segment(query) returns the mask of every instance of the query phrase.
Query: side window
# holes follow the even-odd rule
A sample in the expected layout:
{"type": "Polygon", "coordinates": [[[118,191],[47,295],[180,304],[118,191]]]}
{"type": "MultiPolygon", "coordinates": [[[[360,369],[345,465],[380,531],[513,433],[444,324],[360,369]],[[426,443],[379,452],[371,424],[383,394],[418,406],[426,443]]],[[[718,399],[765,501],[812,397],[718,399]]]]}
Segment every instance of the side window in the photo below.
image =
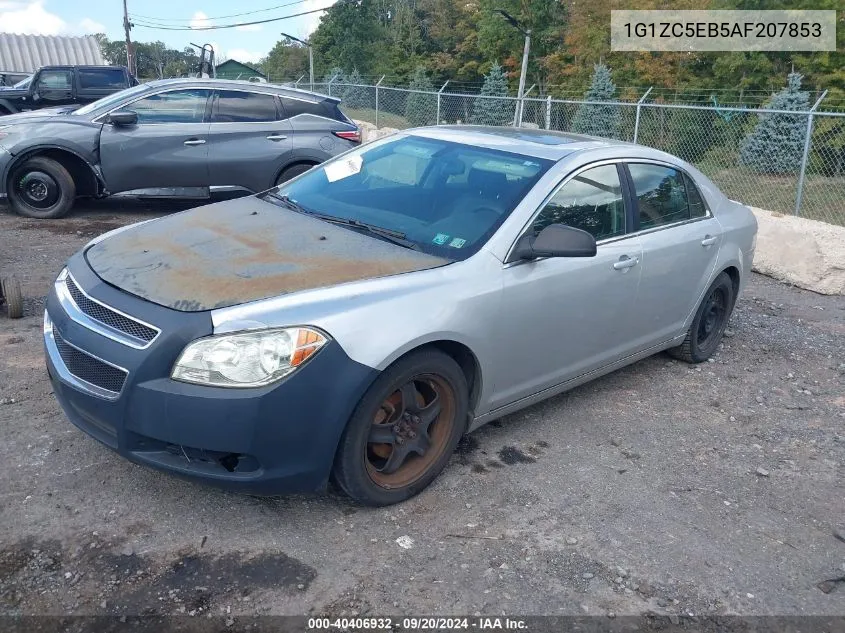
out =
{"type": "Polygon", "coordinates": [[[584,171],[571,179],[553,196],[534,221],[533,228],[536,235],[546,226],[557,223],[581,229],[591,233],[597,240],[622,235],[626,232],[624,203],[620,179],[615,165],[604,165],[584,171]]]}
{"type": "Polygon", "coordinates": [[[78,69],[79,81],[79,85],[81,89],[109,89],[126,87],[127,84],[123,70],[118,69],[78,69]]]}
{"type": "Polygon", "coordinates": [[[130,110],[135,111],[138,115],[139,124],[184,123],[201,123],[204,118],[209,91],[201,89],[186,89],[157,94],[138,100],[126,107],[130,110]]]}
{"type": "Polygon", "coordinates": [[[628,165],[638,202],[639,210],[640,229],[648,229],[690,219],[690,208],[688,203],[682,174],[678,170],[658,165],[641,163],[632,163],[628,165]]]}
{"type": "Polygon", "coordinates": [[[38,91],[53,90],[71,90],[72,76],[71,71],[57,70],[45,70],[39,75],[37,87],[38,91]]]}
{"type": "Polygon", "coordinates": [[[271,95],[238,91],[220,91],[217,95],[211,122],[267,122],[274,121],[278,118],[275,97],[271,95]]]}
{"type": "Polygon", "coordinates": [[[284,111],[284,118],[290,118],[302,114],[310,114],[325,117],[327,113],[320,102],[312,102],[289,98],[283,96],[280,97],[284,111]]]}
{"type": "Polygon", "coordinates": [[[684,174],[684,181],[686,186],[687,198],[690,209],[690,217],[693,218],[704,217],[707,213],[707,208],[698,189],[692,180],[688,175],[684,174]]]}

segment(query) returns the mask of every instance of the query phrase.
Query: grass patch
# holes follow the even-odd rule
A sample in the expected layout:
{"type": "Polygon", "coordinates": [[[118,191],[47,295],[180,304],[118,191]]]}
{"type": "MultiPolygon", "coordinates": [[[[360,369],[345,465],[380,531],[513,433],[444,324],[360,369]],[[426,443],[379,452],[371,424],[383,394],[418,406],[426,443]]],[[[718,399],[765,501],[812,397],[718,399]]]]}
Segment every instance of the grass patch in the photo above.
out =
{"type": "MultiPolygon", "coordinates": [[[[743,166],[727,167],[712,164],[702,163],[697,166],[714,181],[725,195],[748,205],[789,215],[794,214],[798,183],[798,174],[790,175],[774,175],[760,174],[743,166]]],[[[845,177],[829,177],[807,174],[804,184],[803,198],[800,213],[801,217],[808,218],[845,226],[845,177]]]]}
{"type": "MultiPolygon", "coordinates": [[[[408,122],[406,118],[392,113],[386,112],[380,110],[378,114],[378,123],[379,127],[387,127],[399,129],[406,129],[412,126],[408,122]]],[[[376,111],[373,109],[354,109],[343,107],[343,111],[352,119],[367,122],[372,124],[376,124],[376,111]]]]}

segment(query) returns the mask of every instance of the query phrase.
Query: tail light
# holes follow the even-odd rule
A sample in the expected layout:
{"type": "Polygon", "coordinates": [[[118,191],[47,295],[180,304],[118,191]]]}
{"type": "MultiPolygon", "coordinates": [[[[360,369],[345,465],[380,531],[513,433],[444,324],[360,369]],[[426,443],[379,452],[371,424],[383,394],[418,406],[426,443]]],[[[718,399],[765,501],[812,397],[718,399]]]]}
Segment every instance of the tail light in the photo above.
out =
{"type": "Polygon", "coordinates": [[[356,128],[355,130],[334,131],[333,134],[338,137],[356,143],[361,143],[361,135],[360,130],[356,128]]]}

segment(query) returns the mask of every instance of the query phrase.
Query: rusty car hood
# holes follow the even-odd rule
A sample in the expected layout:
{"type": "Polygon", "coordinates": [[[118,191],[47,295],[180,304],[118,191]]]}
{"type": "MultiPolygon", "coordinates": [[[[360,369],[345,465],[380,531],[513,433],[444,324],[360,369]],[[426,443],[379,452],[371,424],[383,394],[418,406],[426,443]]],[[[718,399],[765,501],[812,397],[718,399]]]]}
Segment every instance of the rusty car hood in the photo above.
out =
{"type": "Polygon", "coordinates": [[[86,250],[88,264],[102,280],[125,291],[160,305],[183,311],[200,311],[230,306],[298,291],[437,267],[448,264],[449,260],[425,254],[279,207],[253,196],[202,207],[155,220],[106,238],[86,250]]]}

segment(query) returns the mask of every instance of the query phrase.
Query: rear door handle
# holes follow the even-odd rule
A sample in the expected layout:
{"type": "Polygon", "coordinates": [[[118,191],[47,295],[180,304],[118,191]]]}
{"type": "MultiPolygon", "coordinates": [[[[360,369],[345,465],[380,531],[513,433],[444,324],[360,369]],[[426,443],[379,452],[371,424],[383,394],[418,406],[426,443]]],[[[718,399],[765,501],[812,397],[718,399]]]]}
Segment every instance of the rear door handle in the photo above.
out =
{"type": "Polygon", "coordinates": [[[616,270],[625,270],[631,268],[639,263],[639,258],[632,258],[626,255],[622,255],[618,261],[613,264],[613,268],[616,270]]]}
{"type": "Polygon", "coordinates": [[[206,141],[202,139],[190,139],[185,141],[184,140],[184,145],[189,146],[191,146],[202,145],[206,143],[206,141]]]}
{"type": "Polygon", "coordinates": [[[704,247],[708,247],[714,244],[718,241],[718,237],[714,236],[706,235],[704,239],[702,239],[701,244],[704,247]]]}
{"type": "Polygon", "coordinates": [[[288,137],[284,135],[275,134],[271,134],[266,137],[268,140],[275,141],[285,140],[288,137]]]}

